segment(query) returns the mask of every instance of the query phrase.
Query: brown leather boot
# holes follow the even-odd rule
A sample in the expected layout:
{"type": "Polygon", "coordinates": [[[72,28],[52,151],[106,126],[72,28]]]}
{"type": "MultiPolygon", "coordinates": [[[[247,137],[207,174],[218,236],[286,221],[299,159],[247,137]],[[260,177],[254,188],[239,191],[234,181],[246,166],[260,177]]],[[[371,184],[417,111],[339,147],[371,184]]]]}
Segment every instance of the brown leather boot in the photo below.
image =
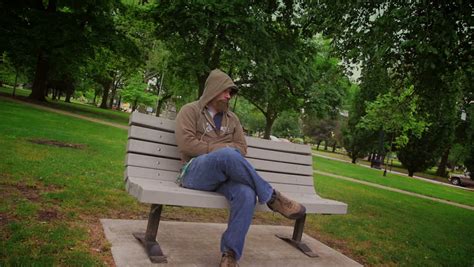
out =
{"type": "Polygon", "coordinates": [[[279,192],[275,190],[275,196],[274,200],[268,203],[267,204],[270,209],[274,211],[278,212],[287,218],[292,219],[298,219],[302,217],[305,213],[306,212],[306,208],[301,204],[286,197],[279,192]]]}
{"type": "Polygon", "coordinates": [[[220,263],[220,267],[236,267],[238,266],[234,251],[227,251],[223,253],[222,258],[220,263]]]}

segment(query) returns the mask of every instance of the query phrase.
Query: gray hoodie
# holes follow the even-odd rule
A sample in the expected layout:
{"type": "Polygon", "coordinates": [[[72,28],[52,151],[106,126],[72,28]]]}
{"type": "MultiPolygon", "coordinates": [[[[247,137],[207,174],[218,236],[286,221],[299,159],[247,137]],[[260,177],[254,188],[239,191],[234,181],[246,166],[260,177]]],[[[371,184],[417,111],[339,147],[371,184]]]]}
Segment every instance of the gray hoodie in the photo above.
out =
{"type": "Polygon", "coordinates": [[[228,110],[224,112],[220,130],[217,129],[212,118],[206,108],[206,105],[215,97],[228,88],[237,88],[229,76],[220,70],[216,69],[211,72],[206,81],[203,94],[199,100],[189,103],[182,107],[177,116],[176,121],[176,137],[178,148],[181,154],[181,158],[185,162],[194,157],[211,152],[217,149],[225,147],[233,147],[239,149],[241,153],[245,155],[247,150],[247,146],[242,127],[238,118],[234,113],[228,110]]]}

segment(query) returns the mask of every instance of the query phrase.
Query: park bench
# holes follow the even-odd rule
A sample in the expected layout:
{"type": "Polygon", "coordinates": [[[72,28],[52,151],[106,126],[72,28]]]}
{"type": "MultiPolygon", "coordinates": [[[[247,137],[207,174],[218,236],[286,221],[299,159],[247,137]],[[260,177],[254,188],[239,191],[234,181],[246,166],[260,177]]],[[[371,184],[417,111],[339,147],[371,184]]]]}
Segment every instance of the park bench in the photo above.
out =
{"type": "MultiPolygon", "coordinates": [[[[132,234],[141,242],[152,262],[167,262],[156,239],[162,209],[164,205],[210,208],[229,208],[228,203],[224,196],[218,193],[193,190],[180,187],[176,182],[177,174],[181,167],[180,155],[177,148],[174,134],[175,126],[175,121],[135,112],[130,117],[126,160],[125,181],[127,191],[141,202],[152,204],[145,233],[132,234]]],[[[250,137],[246,137],[248,148],[247,158],[261,176],[268,181],[276,189],[304,205],[307,213],[326,214],[345,214],[347,210],[347,204],[332,200],[324,199],[317,195],[314,188],[311,150],[309,146],[289,143],[278,142],[250,137]]],[[[296,220],[292,237],[278,236],[304,252],[307,256],[314,257],[318,256],[301,241],[306,215],[303,218],[296,220]]],[[[265,205],[257,204],[256,211],[272,211],[265,205]]]]}

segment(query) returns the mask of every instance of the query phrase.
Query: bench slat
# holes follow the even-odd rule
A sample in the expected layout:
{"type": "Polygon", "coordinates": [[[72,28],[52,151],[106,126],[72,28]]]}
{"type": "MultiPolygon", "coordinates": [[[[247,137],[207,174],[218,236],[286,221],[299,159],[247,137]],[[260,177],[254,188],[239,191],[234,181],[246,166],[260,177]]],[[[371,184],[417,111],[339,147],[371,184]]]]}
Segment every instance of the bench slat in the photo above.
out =
{"type": "MultiPolygon", "coordinates": [[[[175,184],[167,183],[158,184],[154,181],[147,179],[131,178],[127,180],[127,191],[141,202],[169,205],[173,205],[208,208],[229,208],[228,203],[224,197],[218,193],[212,192],[205,192],[197,190],[193,190],[180,187],[175,184]]],[[[347,211],[347,205],[338,201],[323,199],[314,194],[293,193],[288,195],[305,206],[308,213],[337,214],[345,214],[347,211]]],[[[260,211],[270,211],[267,206],[257,204],[256,209],[260,211]]]]}
{"type": "Polygon", "coordinates": [[[312,166],[306,165],[300,165],[284,163],[267,161],[258,159],[253,159],[249,158],[247,159],[256,170],[262,170],[274,172],[293,174],[302,175],[307,175],[309,176],[313,174],[312,166]]]}
{"type": "MultiPolygon", "coordinates": [[[[285,152],[289,152],[306,155],[311,155],[311,150],[309,146],[305,145],[291,143],[279,142],[257,138],[250,137],[246,137],[246,140],[249,147],[253,147],[285,152]]],[[[175,121],[157,117],[155,117],[137,112],[133,112],[130,118],[129,124],[132,128],[135,124],[135,126],[139,126],[152,129],[166,131],[164,132],[174,133],[176,125],[175,121]]]]}
{"type": "MultiPolygon", "coordinates": [[[[299,185],[304,185],[313,187],[314,185],[312,176],[306,176],[292,175],[259,171],[258,170],[258,174],[267,181],[274,183],[290,184],[299,185]]],[[[162,180],[162,174],[158,175],[159,170],[149,168],[145,168],[133,166],[128,166],[125,173],[125,177],[131,176],[132,177],[141,177],[151,179],[162,180]]],[[[173,171],[169,167],[163,170],[173,171]]],[[[179,169],[175,169],[176,175],[178,170],[179,169]]]]}
{"type": "Polygon", "coordinates": [[[143,126],[143,127],[155,129],[159,130],[163,130],[169,132],[174,133],[176,122],[173,120],[166,119],[149,115],[137,112],[134,112],[130,115],[129,120],[129,124],[130,126],[135,125],[143,126]]]}
{"type": "Polygon", "coordinates": [[[142,127],[134,125],[132,125],[129,129],[129,133],[128,138],[131,139],[137,139],[141,140],[154,142],[161,143],[165,144],[176,145],[176,141],[175,134],[173,133],[142,127]]]}
{"type": "Polygon", "coordinates": [[[180,155],[176,146],[172,146],[168,145],[149,142],[131,139],[128,140],[127,152],[136,153],[159,156],[164,156],[170,158],[180,159],[180,155]]]}
{"type": "MultiPolygon", "coordinates": [[[[312,166],[304,165],[299,165],[286,163],[266,161],[262,160],[254,159],[248,159],[248,160],[256,170],[261,171],[276,172],[281,173],[312,176],[312,166]]],[[[159,169],[161,164],[160,158],[149,155],[141,155],[130,152],[141,151],[136,148],[133,144],[132,148],[135,148],[127,154],[126,163],[127,166],[135,166],[149,168],[159,169]]],[[[158,151],[156,147],[150,146],[146,146],[140,145],[140,148],[146,153],[161,153],[165,148],[161,144],[162,151],[158,151]]],[[[141,142],[141,141],[134,140],[134,141],[141,142]]]]}
{"type": "MultiPolygon", "coordinates": [[[[308,165],[312,165],[312,158],[305,155],[293,153],[277,151],[274,150],[270,152],[266,149],[253,147],[248,147],[248,149],[246,157],[253,158],[270,160],[275,161],[295,163],[299,164],[308,165]]],[[[136,139],[144,141],[149,141],[155,143],[159,143],[171,145],[175,146],[176,142],[175,135],[171,133],[167,132],[160,131],[153,129],[146,128],[138,126],[133,126],[129,128],[129,139],[136,139]]],[[[274,148],[276,143],[271,141],[274,148]]]]}
{"type": "MultiPolygon", "coordinates": [[[[312,186],[302,185],[293,185],[278,183],[274,183],[269,181],[270,185],[277,190],[284,193],[297,193],[314,194],[314,189],[312,186]]],[[[168,180],[162,179],[158,180],[152,179],[147,179],[154,182],[160,185],[165,185],[176,184],[176,177],[177,173],[175,173],[174,178],[171,176],[167,176],[168,180]]],[[[134,178],[142,179],[146,179],[148,178],[143,178],[131,176],[130,176],[126,179],[136,179],[134,178]]],[[[167,175],[167,173],[163,173],[165,174],[160,174],[163,175],[167,175]]]]}

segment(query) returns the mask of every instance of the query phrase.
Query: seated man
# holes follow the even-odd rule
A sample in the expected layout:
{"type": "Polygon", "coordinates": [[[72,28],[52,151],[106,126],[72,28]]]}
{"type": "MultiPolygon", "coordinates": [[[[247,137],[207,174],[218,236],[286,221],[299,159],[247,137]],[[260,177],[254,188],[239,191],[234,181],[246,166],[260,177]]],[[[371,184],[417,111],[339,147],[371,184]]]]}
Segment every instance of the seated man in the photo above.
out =
{"type": "Polygon", "coordinates": [[[291,219],[297,219],[303,216],[306,210],[304,206],[287,198],[272,188],[270,184],[261,177],[244,157],[247,147],[242,127],[236,115],[228,109],[231,97],[237,92],[237,88],[229,76],[218,69],[212,71],[206,81],[204,93],[199,100],[183,106],[177,115],[176,140],[184,165],[178,180],[183,187],[193,189],[218,192],[224,195],[230,204],[230,215],[228,226],[221,239],[221,250],[223,254],[220,266],[235,266],[242,254],[245,238],[252,220],[257,198],[260,204],[266,203],[269,208],[280,213],[284,216],[291,219]]]}

